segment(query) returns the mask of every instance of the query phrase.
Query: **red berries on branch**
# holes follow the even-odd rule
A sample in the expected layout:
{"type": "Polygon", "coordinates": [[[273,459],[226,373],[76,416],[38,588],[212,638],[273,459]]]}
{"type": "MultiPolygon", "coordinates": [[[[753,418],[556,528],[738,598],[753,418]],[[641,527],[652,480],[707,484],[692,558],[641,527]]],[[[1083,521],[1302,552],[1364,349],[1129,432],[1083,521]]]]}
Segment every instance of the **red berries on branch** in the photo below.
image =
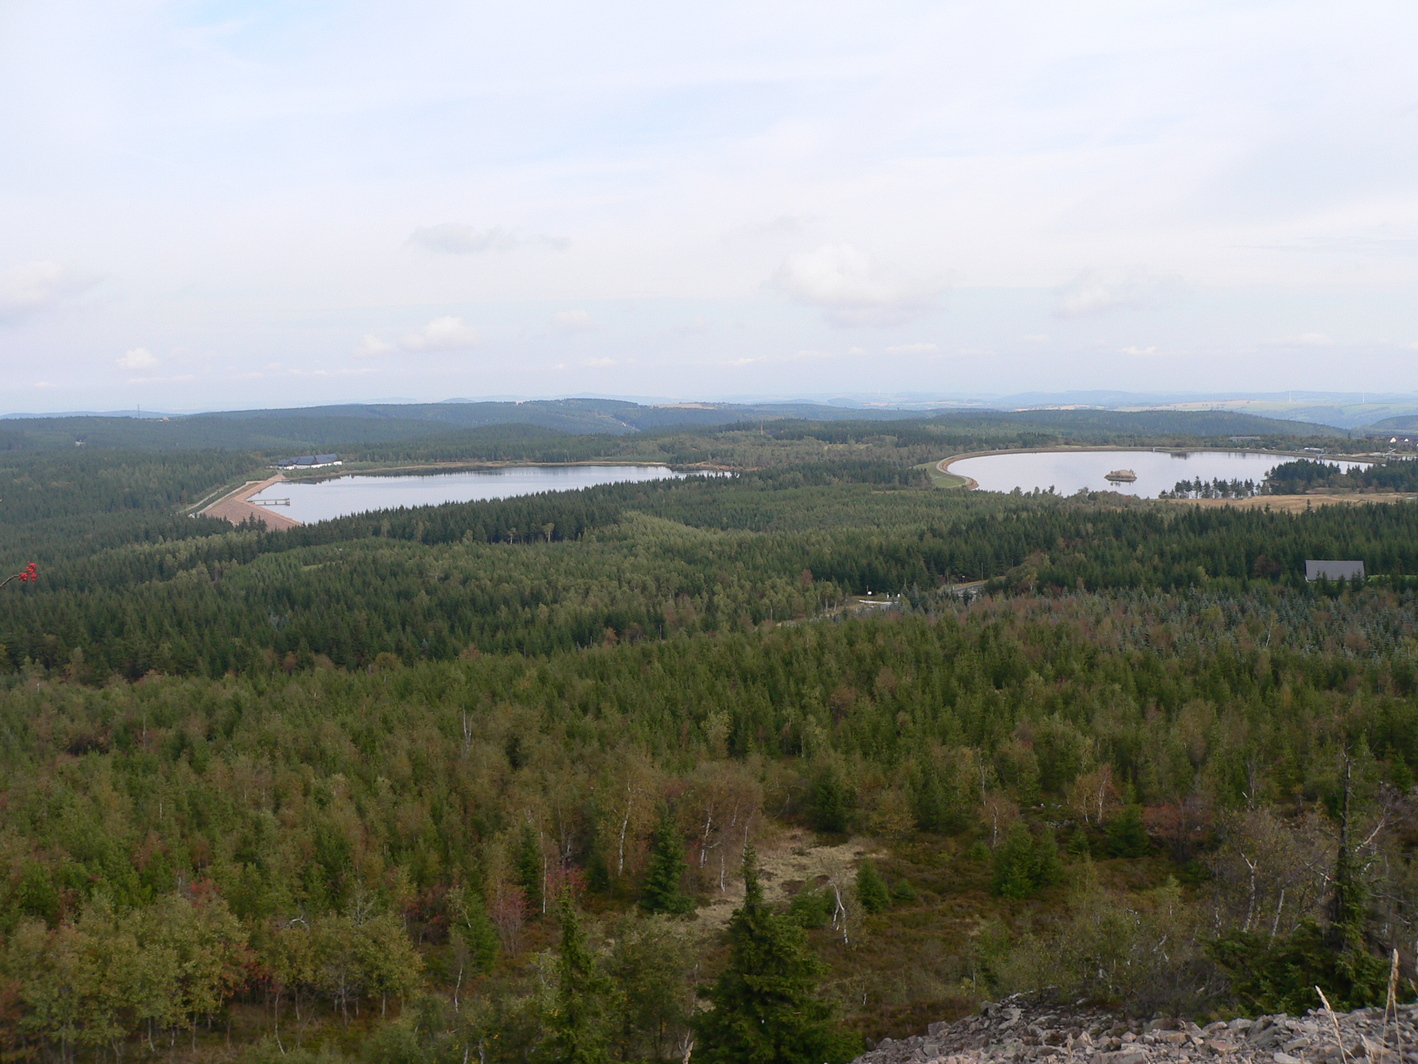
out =
{"type": "Polygon", "coordinates": [[[38,577],[36,563],[30,562],[25,569],[0,581],[0,588],[12,581],[17,580],[21,582],[31,582],[36,581],[38,577]]]}

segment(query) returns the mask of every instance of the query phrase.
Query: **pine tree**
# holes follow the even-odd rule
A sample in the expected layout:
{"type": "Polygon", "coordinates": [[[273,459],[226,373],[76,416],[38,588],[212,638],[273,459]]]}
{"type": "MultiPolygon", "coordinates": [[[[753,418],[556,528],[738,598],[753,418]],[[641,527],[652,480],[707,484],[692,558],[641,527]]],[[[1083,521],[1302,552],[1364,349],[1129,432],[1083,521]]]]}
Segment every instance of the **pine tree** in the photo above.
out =
{"type": "Polygon", "coordinates": [[[1109,854],[1116,857],[1135,858],[1146,856],[1149,849],[1149,841],[1139,807],[1133,803],[1125,806],[1120,816],[1109,825],[1109,854]]]}
{"type": "Polygon", "coordinates": [[[646,912],[686,913],[694,908],[694,901],[680,891],[680,883],[687,866],[678,829],[668,807],[662,808],[660,816],[652,835],[650,861],[640,905],[646,912]]]}
{"type": "Polygon", "coordinates": [[[755,854],[750,849],[744,856],[745,899],[731,917],[728,930],[730,950],[728,966],[707,994],[714,1007],[695,1018],[695,1060],[704,1064],[819,1064],[849,1060],[857,1049],[856,1040],[831,1024],[832,1006],[813,995],[825,966],[807,953],[803,931],[791,919],[774,913],[766,904],[758,880],[755,854]]]}
{"type": "Polygon", "coordinates": [[[514,862],[515,875],[517,883],[525,893],[530,911],[534,913],[543,911],[542,883],[543,877],[543,856],[540,835],[532,825],[528,824],[524,826],[514,862]]]}
{"type": "Polygon", "coordinates": [[[579,917],[568,891],[562,894],[558,907],[558,917],[561,927],[560,949],[556,964],[557,978],[556,1007],[551,1020],[550,1059],[555,1064],[604,1064],[609,1058],[607,1020],[607,980],[598,970],[580,925],[579,917]]]}
{"type": "Polygon", "coordinates": [[[812,826],[820,832],[841,833],[847,829],[850,811],[855,798],[851,786],[835,766],[826,765],[819,770],[814,779],[809,793],[808,814],[812,826]]]}
{"type": "Polygon", "coordinates": [[[488,914],[486,905],[480,895],[460,887],[453,892],[452,902],[456,920],[455,929],[470,957],[474,971],[485,975],[493,970],[501,948],[496,929],[488,914]]]}
{"type": "Polygon", "coordinates": [[[993,892],[999,896],[1022,901],[1034,895],[1037,886],[1034,877],[1034,844],[1028,829],[1021,823],[1012,825],[1004,841],[995,852],[992,885],[993,892]]]}
{"type": "Polygon", "coordinates": [[[1040,889],[1060,883],[1064,877],[1064,865],[1060,854],[1056,835],[1052,827],[1045,825],[1034,844],[1032,877],[1036,887],[1040,889]]]}
{"type": "Polygon", "coordinates": [[[858,867],[855,884],[857,897],[864,911],[872,915],[884,911],[890,906],[890,894],[885,882],[875,868],[871,859],[864,859],[858,867]]]}

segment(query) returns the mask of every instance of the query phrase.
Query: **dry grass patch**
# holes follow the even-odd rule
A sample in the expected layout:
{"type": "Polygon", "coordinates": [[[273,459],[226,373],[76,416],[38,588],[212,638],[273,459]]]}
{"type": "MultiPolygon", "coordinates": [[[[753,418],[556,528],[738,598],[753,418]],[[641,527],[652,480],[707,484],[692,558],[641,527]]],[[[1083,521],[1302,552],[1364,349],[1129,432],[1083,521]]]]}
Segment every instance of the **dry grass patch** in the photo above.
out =
{"type": "Polygon", "coordinates": [[[1240,509],[1258,509],[1289,513],[1302,512],[1309,509],[1333,505],[1350,505],[1410,501],[1418,497],[1412,494],[1386,493],[1382,494],[1312,495],[1265,495],[1239,499],[1182,499],[1160,500],[1178,505],[1190,505],[1205,508],[1234,507],[1240,509]]]}

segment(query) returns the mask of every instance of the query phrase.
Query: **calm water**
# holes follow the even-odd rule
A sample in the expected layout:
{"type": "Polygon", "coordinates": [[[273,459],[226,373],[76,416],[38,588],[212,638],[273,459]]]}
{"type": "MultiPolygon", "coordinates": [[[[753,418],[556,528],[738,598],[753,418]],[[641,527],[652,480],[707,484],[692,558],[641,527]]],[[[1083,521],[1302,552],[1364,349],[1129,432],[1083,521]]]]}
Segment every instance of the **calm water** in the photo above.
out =
{"type": "Polygon", "coordinates": [[[505,498],[547,491],[573,490],[608,483],[635,482],[684,476],[665,466],[624,465],[588,466],[520,466],[489,470],[414,476],[386,476],[352,475],[314,483],[277,483],[252,498],[253,503],[271,499],[290,499],[290,506],[274,506],[270,509],[304,523],[309,523],[367,511],[445,503],[505,498]]]}
{"type": "MultiPolygon", "coordinates": [[[[1250,452],[1193,451],[1184,455],[1147,450],[1139,451],[1063,451],[980,456],[951,463],[950,472],[973,478],[982,490],[1008,492],[1017,487],[1024,491],[1054,489],[1065,496],[1082,489],[1115,491],[1142,497],[1155,497],[1163,490],[1172,490],[1178,481],[1201,479],[1208,482],[1215,479],[1261,482],[1269,470],[1292,457],[1250,452]],[[1137,474],[1136,482],[1113,484],[1104,479],[1106,472],[1128,468],[1137,474]]],[[[1341,468],[1347,469],[1364,463],[1337,461],[1341,468]]]]}

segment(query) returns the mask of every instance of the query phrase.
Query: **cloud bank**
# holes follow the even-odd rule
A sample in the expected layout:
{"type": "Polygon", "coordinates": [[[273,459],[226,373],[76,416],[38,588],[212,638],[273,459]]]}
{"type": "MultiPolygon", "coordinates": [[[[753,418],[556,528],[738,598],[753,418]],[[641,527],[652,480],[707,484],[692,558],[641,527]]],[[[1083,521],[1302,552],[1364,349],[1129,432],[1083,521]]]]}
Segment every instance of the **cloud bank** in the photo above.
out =
{"type": "Polygon", "coordinates": [[[159,364],[159,359],[150,351],[142,347],[137,347],[126,351],[121,357],[115,360],[115,364],[124,370],[140,372],[155,369],[159,364]]]}
{"type": "Polygon", "coordinates": [[[50,261],[36,261],[0,274],[0,321],[13,322],[54,307],[89,290],[97,283],[97,278],[50,261]]]}
{"type": "Polygon", "coordinates": [[[920,282],[911,281],[881,266],[851,244],[823,245],[815,250],[788,257],[773,275],[769,286],[800,303],[819,307],[831,323],[847,326],[885,326],[902,324],[928,310],[934,302],[936,292],[920,282]]]}
{"type": "Polygon", "coordinates": [[[566,239],[541,235],[528,236],[497,226],[484,230],[478,230],[468,224],[454,223],[442,223],[416,229],[409,236],[410,243],[428,252],[452,255],[473,255],[494,252],[507,252],[526,247],[541,248],[551,250],[563,250],[570,244],[566,239]]]}
{"type": "Polygon", "coordinates": [[[365,357],[375,357],[399,351],[410,353],[444,353],[468,350],[477,346],[483,341],[477,331],[457,316],[447,315],[434,319],[422,328],[407,334],[396,343],[390,343],[375,334],[366,334],[355,354],[365,357]]]}

